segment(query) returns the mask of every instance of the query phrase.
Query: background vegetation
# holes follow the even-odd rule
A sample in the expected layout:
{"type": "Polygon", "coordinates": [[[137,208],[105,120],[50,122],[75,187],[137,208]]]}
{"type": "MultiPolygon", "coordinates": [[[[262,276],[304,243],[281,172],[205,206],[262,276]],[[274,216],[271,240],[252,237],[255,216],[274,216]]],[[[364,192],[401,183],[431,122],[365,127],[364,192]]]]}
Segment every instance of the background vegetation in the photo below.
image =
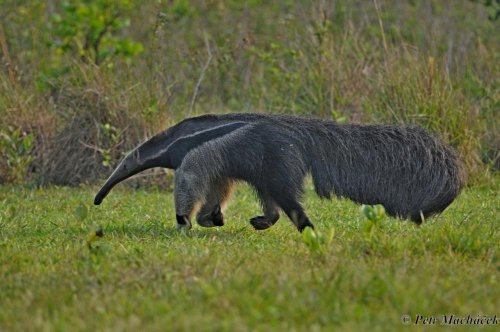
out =
{"type": "Polygon", "coordinates": [[[443,0],[425,1],[262,1],[176,0],[147,2],[130,0],[26,1],[0,0],[0,98],[1,136],[0,182],[75,184],[93,181],[107,173],[124,152],[148,136],[185,117],[208,112],[274,112],[304,114],[352,122],[417,123],[439,133],[462,153],[473,181],[484,179],[490,169],[499,167],[499,72],[498,1],[443,0]]]}

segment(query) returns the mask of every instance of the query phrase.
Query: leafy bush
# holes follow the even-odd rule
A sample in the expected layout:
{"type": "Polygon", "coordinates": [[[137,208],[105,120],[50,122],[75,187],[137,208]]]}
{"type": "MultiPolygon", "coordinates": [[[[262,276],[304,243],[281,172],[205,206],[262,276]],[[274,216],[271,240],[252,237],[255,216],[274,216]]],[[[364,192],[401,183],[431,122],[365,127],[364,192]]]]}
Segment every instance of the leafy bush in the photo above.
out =
{"type": "Polygon", "coordinates": [[[51,31],[56,38],[51,44],[57,54],[65,53],[69,52],[97,65],[114,55],[122,56],[127,59],[136,55],[143,51],[142,44],[131,39],[118,35],[122,30],[130,24],[130,19],[122,17],[123,13],[131,10],[132,6],[129,0],[111,1],[99,0],[97,1],[87,1],[65,2],[62,5],[62,13],[53,16],[51,22],[51,31]]]}
{"type": "Polygon", "coordinates": [[[26,181],[28,173],[28,169],[34,158],[31,154],[33,147],[33,135],[24,132],[19,128],[15,128],[9,127],[7,131],[0,131],[0,150],[5,158],[6,163],[8,167],[7,172],[7,180],[19,183],[26,181]]]}

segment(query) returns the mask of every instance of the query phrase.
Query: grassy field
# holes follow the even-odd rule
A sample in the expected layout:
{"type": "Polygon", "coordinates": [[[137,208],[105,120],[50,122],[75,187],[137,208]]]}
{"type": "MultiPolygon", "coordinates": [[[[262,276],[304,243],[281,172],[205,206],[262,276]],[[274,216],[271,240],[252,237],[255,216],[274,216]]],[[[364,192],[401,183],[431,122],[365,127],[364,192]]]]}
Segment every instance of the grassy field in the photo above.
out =
{"type": "MultiPolygon", "coordinates": [[[[444,213],[420,227],[386,217],[369,230],[358,206],[346,200],[320,201],[309,186],[305,198],[305,206],[316,227],[328,240],[317,250],[310,249],[288,220],[282,217],[275,227],[263,232],[255,232],[246,220],[258,213],[258,205],[252,192],[244,186],[239,187],[227,212],[226,226],[216,229],[206,229],[196,226],[188,233],[175,230],[172,193],[163,191],[134,191],[118,187],[100,207],[90,206],[96,187],[74,189],[59,187],[29,190],[23,187],[0,186],[0,331],[109,330],[225,330],[229,331],[266,330],[330,330],[334,327],[343,330],[425,330],[427,326],[401,323],[401,316],[408,313],[413,321],[419,315],[439,317],[443,314],[499,316],[500,303],[499,272],[500,268],[499,183],[498,178],[491,183],[467,189],[444,213]],[[95,241],[91,234],[100,226],[105,234],[95,241]]],[[[468,328],[458,325],[457,330],[468,328]]]]}

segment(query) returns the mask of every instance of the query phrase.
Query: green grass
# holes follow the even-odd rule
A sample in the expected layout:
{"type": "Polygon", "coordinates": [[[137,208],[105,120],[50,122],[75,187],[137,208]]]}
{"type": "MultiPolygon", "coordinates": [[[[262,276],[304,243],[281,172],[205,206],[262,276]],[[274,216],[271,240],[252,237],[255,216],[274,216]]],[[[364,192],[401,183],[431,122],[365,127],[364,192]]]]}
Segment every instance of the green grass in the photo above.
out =
{"type": "MultiPolygon", "coordinates": [[[[308,188],[305,200],[307,211],[320,232],[335,235],[319,252],[310,251],[290,222],[284,217],[271,229],[261,232],[254,231],[247,221],[259,211],[256,200],[248,188],[240,187],[227,211],[225,227],[207,230],[196,225],[189,233],[175,230],[172,194],[168,192],[115,189],[100,207],[90,206],[96,187],[83,187],[79,189],[57,188],[29,190],[22,187],[0,186],[0,279],[0,330],[138,330],[194,329],[209,330],[329,330],[334,326],[349,330],[399,330],[404,327],[400,320],[401,314],[438,316],[449,312],[458,315],[497,314],[500,307],[499,270],[499,243],[500,239],[498,185],[496,181],[486,186],[468,189],[442,214],[419,227],[387,217],[370,233],[365,232],[367,220],[361,216],[359,206],[345,200],[321,201],[308,188]],[[101,226],[105,236],[88,246],[89,233],[101,226]],[[89,208],[85,218],[75,216],[75,210],[82,203],[89,208]]],[[[407,329],[420,330],[422,326],[411,325],[407,329]]]]}

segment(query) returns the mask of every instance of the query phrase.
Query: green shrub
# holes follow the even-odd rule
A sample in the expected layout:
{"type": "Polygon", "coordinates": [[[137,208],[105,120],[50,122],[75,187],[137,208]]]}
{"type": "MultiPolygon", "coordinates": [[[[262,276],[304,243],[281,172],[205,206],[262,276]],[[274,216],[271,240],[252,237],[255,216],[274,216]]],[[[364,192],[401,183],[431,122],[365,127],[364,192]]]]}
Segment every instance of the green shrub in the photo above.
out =
{"type": "Polygon", "coordinates": [[[53,16],[51,22],[51,30],[56,39],[51,42],[56,54],[66,53],[71,52],[73,55],[82,57],[82,59],[91,61],[97,65],[101,64],[104,60],[117,55],[126,58],[132,57],[143,51],[142,44],[131,39],[119,35],[123,28],[130,24],[130,19],[123,17],[124,12],[130,11],[132,8],[131,2],[127,0],[113,1],[99,0],[97,1],[87,1],[65,2],[62,5],[62,12],[53,16]]]}
{"type": "Polygon", "coordinates": [[[28,170],[31,163],[33,162],[34,158],[31,154],[33,147],[33,135],[24,132],[19,128],[15,128],[9,127],[7,131],[0,131],[0,149],[8,167],[7,170],[7,179],[17,183],[23,183],[28,177],[28,170]]]}

